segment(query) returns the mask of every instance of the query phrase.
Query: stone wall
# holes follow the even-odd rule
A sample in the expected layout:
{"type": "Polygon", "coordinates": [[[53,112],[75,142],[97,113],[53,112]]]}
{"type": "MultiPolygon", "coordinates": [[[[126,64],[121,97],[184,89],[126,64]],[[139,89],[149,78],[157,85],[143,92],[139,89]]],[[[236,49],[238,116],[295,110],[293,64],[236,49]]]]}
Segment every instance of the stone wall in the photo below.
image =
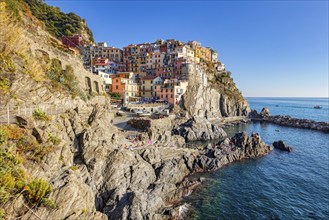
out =
{"type": "Polygon", "coordinates": [[[61,61],[63,68],[67,65],[71,65],[73,67],[75,75],[79,81],[80,85],[85,91],[94,93],[98,94],[102,94],[105,90],[104,83],[102,78],[84,69],[81,58],[77,55],[71,54],[63,51],[55,47],[56,44],[62,44],[58,40],[53,37],[47,32],[41,28],[33,25],[29,20],[25,19],[24,21],[27,28],[25,29],[24,34],[25,39],[26,43],[29,47],[33,55],[38,57],[41,55],[46,56],[50,59],[57,59],[61,61]]]}

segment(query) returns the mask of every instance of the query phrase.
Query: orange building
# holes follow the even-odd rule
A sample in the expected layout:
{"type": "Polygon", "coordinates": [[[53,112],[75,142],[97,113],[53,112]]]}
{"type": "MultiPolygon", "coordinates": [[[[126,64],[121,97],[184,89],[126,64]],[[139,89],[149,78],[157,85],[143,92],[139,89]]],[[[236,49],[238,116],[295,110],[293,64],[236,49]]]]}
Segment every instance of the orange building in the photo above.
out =
{"type": "Polygon", "coordinates": [[[124,81],[122,77],[116,77],[112,78],[112,84],[111,89],[112,93],[116,93],[120,94],[120,95],[123,100],[125,91],[125,85],[124,81]]]}

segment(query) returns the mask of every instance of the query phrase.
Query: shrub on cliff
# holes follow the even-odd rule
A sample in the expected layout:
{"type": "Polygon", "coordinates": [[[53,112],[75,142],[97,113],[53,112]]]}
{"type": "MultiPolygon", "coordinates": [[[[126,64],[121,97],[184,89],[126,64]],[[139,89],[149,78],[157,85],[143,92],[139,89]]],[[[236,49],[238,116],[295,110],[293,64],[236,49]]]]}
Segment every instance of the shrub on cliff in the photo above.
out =
{"type": "Polygon", "coordinates": [[[74,73],[72,66],[68,66],[67,65],[65,69],[62,68],[61,62],[57,59],[52,59],[48,70],[47,73],[48,78],[53,82],[53,86],[58,88],[62,88],[66,90],[71,93],[73,97],[74,97],[78,96],[84,100],[86,99],[86,96],[83,91],[79,88],[79,84],[77,79],[74,73]]]}
{"type": "Polygon", "coordinates": [[[25,186],[25,194],[24,192],[25,197],[30,203],[35,204],[42,204],[42,201],[49,195],[52,190],[52,188],[47,181],[46,181],[42,179],[36,179],[25,186]]]}
{"type": "Polygon", "coordinates": [[[50,118],[46,115],[46,113],[41,110],[42,109],[36,108],[33,112],[33,117],[38,120],[45,121],[49,121],[50,118]]]}
{"type": "MultiPolygon", "coordinates": [[[[24,63],[23,65],[24,73],[30,75],[33,79],[37,81],[41,81],[44,77],[43,70],[39,60],[35,59],[32,55],[24,38],[24,33],[22,28],[19,24],[18,19],[14,15],[13,9],[7,9],[14,7],[15,3],[13,3],[13,0],[0,0],[0,25],[1,29],[0,34],[0,77],[2,82],[2,86],[3,93],[8,93],[13,77],[16,72],[17,68],[14,63],[24,63]]],[[[20,0],[16,3],[19,5],[20,0]]]]}
{"type": "Polygon", "coordinates": [[[26,163],[25,159],[30,159],[31,152],[34,158],[36,152],[39,152],[38,148],[45,148],[26,138],[25,130],[13,125],[2,125],[0,128],[0,206],[12,201],[21,194],[23,194],[29,203],[38,206],[43,206],[51,208],[55,206],[54,202],[47,197],[52,190],[52,188],[47,181],[40,179],[34,180],[30,180],[29,176],[23,168],[23,164],[26,163]]]}
{"type": "Polygon", "coordinates": [[[94,42],[93,35],[89,28],[85,25],[85,21],[75,14],[71,12],[67,14],[60,11],[58,7],[49,6],[41,0],[23,0],[28,4],[33,15],[39,19],[45,22],[45,25],[48,31],[53,35],[60,38],[64,35],[69,35],[81,34],[84,29],[89,36],[89,41],[94,42]]]}

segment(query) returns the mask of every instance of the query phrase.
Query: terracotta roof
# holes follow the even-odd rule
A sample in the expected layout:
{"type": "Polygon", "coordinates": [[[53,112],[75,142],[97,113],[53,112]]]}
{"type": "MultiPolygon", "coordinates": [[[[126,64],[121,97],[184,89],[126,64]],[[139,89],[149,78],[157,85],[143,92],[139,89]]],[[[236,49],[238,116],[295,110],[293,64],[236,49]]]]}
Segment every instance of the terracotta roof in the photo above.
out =
{"type": "Polygon", "coordinates": [[[156,76],[146,76],[141,79],[142,80],[152,80],[158,77],[156,76]]]}

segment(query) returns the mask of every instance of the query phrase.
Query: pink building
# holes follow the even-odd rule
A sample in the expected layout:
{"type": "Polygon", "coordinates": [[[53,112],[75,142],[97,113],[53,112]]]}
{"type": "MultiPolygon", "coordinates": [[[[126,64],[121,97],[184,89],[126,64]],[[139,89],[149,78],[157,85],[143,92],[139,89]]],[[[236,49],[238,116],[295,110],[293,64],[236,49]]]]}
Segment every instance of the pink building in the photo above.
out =
{"type": "Polygon", "coordinates": [[[157,68],[155,71],[155,75],[165,79],[171,78],[175,75],[173,73],[174,67],[159,67],[161,68],[157,68]]]}
{"type": "Polygon", "coordinates": [[[183,95],[186,91],[187,90],[188,82],[186,81],[180,81],[176,79],[167,79],[163,82],[165,83],[160,87],[160,90],[157,90],[158,97],[163,100],[165,100],[169,103],[173,105],[179,104],[183,95]]]}
{"type": "Polygon", "coordinates": [[[157,93],[159,97],[161,100],[165,100],[169,103],[171,104],[175,104],[175,95],[174,84],[170,83],[169,83],[162,85],[159,92],[157,93]]]}
{"type": "Polygon", "coordinates": [[[187,63],[187,60],[183,57],[179,57],[181,58],[177,58],[174,62],[173,76],[176,78],[181,79],[186,79],[186,77],[183,73],[182,71],[182,67],[187,63]]]}

